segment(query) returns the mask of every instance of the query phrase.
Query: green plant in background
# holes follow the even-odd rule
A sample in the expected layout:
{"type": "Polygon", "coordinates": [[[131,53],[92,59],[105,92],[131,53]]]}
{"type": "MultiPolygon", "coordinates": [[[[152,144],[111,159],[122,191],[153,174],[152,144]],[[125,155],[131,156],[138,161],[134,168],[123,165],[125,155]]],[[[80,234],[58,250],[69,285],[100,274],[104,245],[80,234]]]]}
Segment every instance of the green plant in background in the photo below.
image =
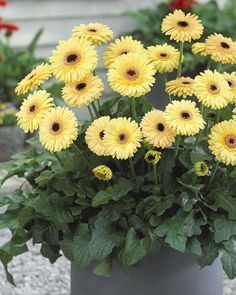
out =
{"type": "Polygon", "coordinates": [[[16,110],[14,105],[10,103],[4,103],[0,104],[0,127],[3,126],[11,127],[12,126],[16,125],[16,115],[15,117],[16,110]]]}
{"type": "Polygon", "coordinates": [[[35,36],[32,41],[26,49],[18,50],[11,47],[10,42],[10,36],[6,34],[4,40],[2,39],[0,43],[0,102],[13,102],[18,109],[22,101],[22,97],[17,97],[14,90],[18,82],[37,64],[44,60],[36,57],[35,52],[38,42],[43,30],[41,28],[35,36]]]}
{"type": "MultiPolygon", "coordinates": [[[[226,36],[230,36],[234,40],[236,40],[236,0],[229,0],[221,10],[215,0],[213,0],[205,4],[195,3],[191,8],[192,12],[197,14],[201,19],[205,28],[204,33],[202,36],[202,40],[204,40],[216,31],[226,36]]],[[[163,3],[157,4],[155,8],[148,8],[132,12],[125,13],[137,23],[137,27],[133,32],[129,32],[134,38],[143,42],[147,46],[155,44],[162,44],[167,43],[172,45],[176,45],[168,39],[169,38],[161,33],[161,22],[165,15],[172,11],[170,4],[161,2],[163,3]]],[[[193,71],[202,67],[208,59],[201,56],[191,54],[191,45],[187,44],[185,52],[185,60],[183,72],[193,71]]],[[[232,66],[227,66],[224,70],[232,70],[232,66]]]]}

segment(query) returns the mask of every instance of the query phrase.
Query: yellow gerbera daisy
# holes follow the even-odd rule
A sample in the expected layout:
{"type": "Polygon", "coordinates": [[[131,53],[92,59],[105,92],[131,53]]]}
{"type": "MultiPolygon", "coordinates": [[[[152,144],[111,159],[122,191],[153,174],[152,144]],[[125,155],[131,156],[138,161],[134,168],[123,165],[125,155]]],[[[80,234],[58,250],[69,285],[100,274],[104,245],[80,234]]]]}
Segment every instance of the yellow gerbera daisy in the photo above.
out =
{"type": "Polygon", "coordinates": [[[202,162],[196,162],[194,166],[194,170],[196,175],[202,177],[207,175],[209,170],[209,169],[208,165],[204,162],[200,161],[202,162]]]}
{"type": "Polygon", "coordinates": [[[120,56],[123,55],[130,53],[141,53],[145,52],[143,45],[140,41],[135,40],[130,36],[123,37],[123,35],[120,39],[116,39],[114,42],[110,43],[108,47],[106,49],[103,55],[103,61],[105,66],[108,67],[120,56]]]}
{"type": "Polygon", "coordinates": [[[172,145],[175,140],[175,133],[171,127],[167,123],[163,112],[158,110],[153,110],[147,113],[146,113],[141,122],[140,125],[142,129],[143,135],[149,144],[151,144],[155,147],[160,148],[164,148],[172,146],[172,145]]]}
{"type": "Polygon", "coordinates": [[[181,77],[174,80],[168,81],[166,84],[166,91],[168,94],[176,96],[185,98],[188,96],[192,96],[194,93],[193,87],[194,83],[194,81],[192,78],[188,77],[181,77]]]}
{"type": "Polygon", "coordinates": [[[162,32],[170,36],[170,39],[179,42],[190,42],[193,40],[199,39],[203,33],[203,26],[201,22],[196,15],[188,13],[186,14],[181,10],[176,10],[172,13],[169,13],[164,19],[162,23],[162,32]]]}
{"type": "Polygon", "coordinates": [[[199,110],[196,106],[195,102],[186,100],[183,100],[179,101],[174,101],[168,105],[167,104],[165,116],[167,122],[174,130],[179,135],[186,135],[191,136],[197,134],[200,130],[204,128],[205,123],[199,110]]]}
{"type": "Polygon", "coordinates": [[[144,158],[146,162],[150,164],[155,165],[160,161],[161,157],[161,152],[156,151],[152,150],[148,151],[145,155],[145,158],[144,158]]]}
{"type": "Polygon", "coordinates": [[[223,64],[235,64],[236,62],[236,43],[230,38],[225,37],[221,34],[216,34],[211,35],[207,38],[205,42],[206,48],[207,53],[211,55],[211,57],[214,61],[219,62],[223,64]]]}
{"type": "Polygon", "coordinates": [[[148,63],[148,59],[137,53],[129,53],[129,54],[121,56],[115,60],[115,61],[111,66],[108,71],[108,80],[112,89],[117,92],[124,96],[133,97],[138,97],[150,92],[151,88],[155,81],[154,74],[155,76],[155,71],[152,65],[148,63]]]}
{"type": "Polygon", "coordinates": [[[157,71],[161,73],[169,72],[173,72],[174,70],[178,68],[179,64],[180,55],[179,51],[172,46],[165,44],[164,45],[150,46],[147,50],[148,56],[151,62],[154,66],[156,70],[157,71]]]}
{"type": "Polygon", "coordinates": [[[236,73],[234,72],[230,74],[225,72],[223,75],[225,80],[226,80],[231,90],[233,96],[233,100],[235,104],[236,102],[236,73]]]}
{"type": "Polygon", "coordinates": [[[92,170],[93,173],[95,177],[99,179],[100,180],[107,181],[111,179],[112,179],[112,170],[108,167],[105,165],[100,165],[98,166],[92,170]]]}
{"type": "Polygon", "coordinates": [[[51,110],[54,106],[53,99],[45,90],[39,90],[41,91],[36,91],[32,94],[29,95],[27,99],[24,100],[21,107],[19,112],[16,114],[18,122],[18,124],[26,133],[29,132],[33,133],[32,132],[38,129],[47,112],[51,110]]]}
{"type": "Polygon", "coordinates": [[[111,29],[107,25],[100,23],[91,23],[87,24],[82,24],[79,26],[75,26],[73,30],[72,37],[79,38],[84,38],[89,41],[92,45],[99,45],[108,41],[112,39],[113,37],[113,33],[111,29]]]}
{"type": "Polygon", "coordinates": [[[206,50],[206,45],[205,43],[197,42],[198,43],[194,43],[192,46],[192,52],[195,54],[200,54],[202,56],[207,56],[208,54],[206,50]]]}
{"type": "Polygon", "coordinates": [[[58,152],[69,147],[73,142],[73,141],[77,139],[78,133],[78,122],[75,115],[72,111],[65,107],[56,107],[47,113],[43,121],[41,122],[39,130],[39,141],[43,144],[45,148],[52,152],[58,152]]]}
{"type": "Polygon", "coordinates": [[[51,58],[50,56],[51,68],[53,73],[58,80],[61,80],[67,83],[76,82],[82,79],[95,69],[98,61],[97,54],[94,48],[88,41],[84,40],[79,40],[75,38],[70,39],[61,41],[57,47],[53,52],[51,58]]]}
{"type": "Polygon", "coordinates": [[[24,79],[19,82],[15,90],[17,94],[18,95],[23,94],[29,91],[30,90],[38,88],[43,82],[51,77],[51,72],[49,64],[43,64],[39,65],[28,74],[24,79]]]}
{"type": "Polygon", "coordinates": [[[104,140],[105,129],[106,129],[110,121],[110,117],[108,116],[103,116],[93,121],[86,131],[85,140],[90,150],[99,156],[106,156],[108,155],[104,140]]]}
{"type": "Polygon", "coordinates": [[[222,162],[226,164],[227,165],[231,164],[232,165],[236,165],[236,121],[232,120],[228,121],[224,121],[213,126],[211,130],[211,132],[209,136],[209,147],[212,152],[216,157],[217,160],[222,162]]]}
{"type": "Polygon", "coordinates": [[[112,119],[105,130],[104,141],[108,154],[114,158],[121,159],[127,159],[133,156],[141,145],[142,133],[137,123],[129,118],[119,117],[121,118],[112,119]]]}
{"type": "Polygon", "coordinates": [[[194,89],[194,93],[200,102],[205,106],[209,107],[213,109],[220,109],[228,105],[233,99],[233,95],[230,88],[228,84],[225,80],[222,74],[221,74],[216,71],[214,71],[206,70],[205,72],[195,77],[194,89]]]}
{"type": "Polygon", "coordinates": [[[91,75],[87,76],[83,79],[75,83],[66,84],[62,91],[62,97],[66,103],[70,106],[77,106],[81,108],[90,103],[95,99],[97,99],[101,96],[104,89],[104,86],[102,81],[98,76],[94,76],[91,75]]]}

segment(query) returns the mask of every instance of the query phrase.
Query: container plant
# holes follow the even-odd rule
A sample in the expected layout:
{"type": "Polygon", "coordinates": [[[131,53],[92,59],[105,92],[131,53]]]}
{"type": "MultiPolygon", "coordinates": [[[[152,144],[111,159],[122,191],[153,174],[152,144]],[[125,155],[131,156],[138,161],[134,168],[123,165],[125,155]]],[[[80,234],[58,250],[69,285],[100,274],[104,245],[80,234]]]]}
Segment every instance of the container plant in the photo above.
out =
{"type": "Polygon", "coordinates": [[[42,64],[18,84],[17,93],[27,95],[17,116],[19,126],[26,132],[40,131],[29,140],[32,147],[23,153],[15,155],[10,162],[0,166],[6,173],[1,182],[1,186],[9,177],[18,176],[31,185],[31,189],[25,191],[22,187],[13,192],[11,196],[1,196],[0,205],[8,207],[0,216],[0,228],[9,228],[12,233],[11,239],[0,248],[0,259],[4,266],[10,283],[15,283],[7,267],[13,257],[26,252],[28,240],[41,245],[41,254],[53,263],[63,254],[72,264],[72,294],[133,294],[206,294],[210,295],[221,294],[221,273],[219,258],[230,280],[236,277],[236,254],[234,245],[236,233],[236,197],[235,190],[236,166],[235,73],[224,73],[225,64],[235,64],[236,45],[233,40],[218,34],[211,35],[202,44],[194,43],[194,52],[207,55],[209,60],[205,70],[193,79],[182,75],[185,44],[198,40],[203,33],[204,27],[196,15],[186,14],[179,9],[164,18],[161,31],[176,42],[180,50],[168,45],[154,46],[146,50],[140,42],[127,37],[111,41],[102,56],[108,72],[107,78],[111,88],[119,94],[102,103],[99,99],[104,89],[103,82],[95,73],[98,60],[96,46],[112,38],[112,31],[106,25],[94,23],[74,27],[71,38],[61,41],[52,53],[48,64],[42,64]],[[175,73],[176,79],[166,82],[166,105],[165,112],[154,108],[145,98],[155,81],[156,72],[165,79],[166,71],[175,73]],[[61,95],[66,106],[57,106],[51,94],[44,90],[44,82],[53,77],[65,83],[61,95]],[[74,112],[78,108],[88,107],[90,118],[80,123],[74,112]],[[192,95],[196,97],[198,104],[191,100],[192,95]],[[131,273],[126,276],[121,270],[131,273]]]}

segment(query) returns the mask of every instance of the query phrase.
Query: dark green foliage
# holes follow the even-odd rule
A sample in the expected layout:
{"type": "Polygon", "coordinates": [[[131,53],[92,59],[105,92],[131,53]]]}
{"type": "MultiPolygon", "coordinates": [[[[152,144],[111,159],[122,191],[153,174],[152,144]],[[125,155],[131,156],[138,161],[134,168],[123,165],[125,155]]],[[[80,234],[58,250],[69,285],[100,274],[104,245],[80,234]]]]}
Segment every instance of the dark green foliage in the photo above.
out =
{"type": "MultiPolygon", "coordinates": [[[[161,245],[166,245],[183,252],[190,252],[197,255],[199,264],[203,266],[211,264],[221,251],[223,267],[230,278],[236,277],[236,253],[232,245],[236,235],[236,200],[235,183],[236,175],[235,168],[221,164],[211,185],[209,185],[212,168],[215,162],[205,143],[201,142],[195,147],[195,138],[187,138],[181,142],[178,156],[175,157],[173,148],[163,150],[161,159],[157,166],[158,183],[155,185],[153,171],[144,160],[144,155],[148,149],[147,145],[143,145],[134,158],[136,177],[132,177],[128,160],[119,162],[122,169],[118,168],[114,159],[110,157],[96,157],[87,148],[84,141],[84,134],[88,121],[81,129],[77,144],[90,162],[86,162],[73,148],[58,153],[61,163],[56,156],[43,149],[39,149],[37,139],[30,140],[31,149],[16,156],[9,163],[1,164],[0,169],[6,170],[6,175],[1,181],[1,185],[9,178],[14,175],[24,179],[31,185],[31,189],[25,192],[21,187],[10,196],[0,196],[0,206],[7,206],[7,212],[0,214],[0,229],[9,228],[12,233],[12,239],[5,245],[0,248],[0,260],[4,265],[9,281],[13,283],[13,277],[8,273],[7,266],[14,256],[19,255],[27,250],[26,244],[31,238],[34,244],[41,244],[41,254],[46,257],[53,263],[63,254],[80,270],[92,262],[97,262],[94,272],[99,275],[111,276],[112,261],[116,259],[123,268],[144,263],[150,256],[159,251],[161,245]],[[103,182],[95,178],[91,171],[99,164],[104,164],[110,167],[114,176],[110,182],[103,182]],[[209,174],[204,177],[196,177],[193,167],[197,161],[205,161],[210,169],[209,174]]],[[[114,98],[101,105],[100,113],[105,115],[110,114],[115,117],[122,116],[131,116],[128,98],[114,98]],[[119,100],[118,110],[114,105],[114,100],[119,100]]],[[[137,112],[141,117],[151,106],[143,99],[137,100],[137,112]]]]}

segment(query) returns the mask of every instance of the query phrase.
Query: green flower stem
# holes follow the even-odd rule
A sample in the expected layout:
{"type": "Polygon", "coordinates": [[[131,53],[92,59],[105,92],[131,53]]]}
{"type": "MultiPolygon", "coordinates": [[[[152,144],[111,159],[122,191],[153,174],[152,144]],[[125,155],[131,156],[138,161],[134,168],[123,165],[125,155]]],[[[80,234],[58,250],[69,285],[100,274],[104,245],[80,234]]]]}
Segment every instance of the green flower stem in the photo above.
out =
{"type": "Polygon", "coordinates": [[[180,144],[181,136],[177,136],[177,139],[175,149],[175,154],[174,152],[175,159],[178,155],[180,144]]]}
{"type": "MultiPolygon", "coordinates": [[[[164,83],[166,84],[168,82],[166,74],[167,73],[163,73],[164,83]]],[[[169,100],[171,102],[172,102],[172,98],[170,94],[168,94],[169,100]]]]}
{"type": "Polygon", "coordinates": [[[207,68],[205,69],[210,70],[211,68],[212,62],[212,58],[211,60],[210,58],[207,64],[207,68]]]}
{"type": "Polygon", "coordinates": [[[61,164],[63,167],[64,165],[64,164],[60,157],[59,156],[55,151],[54,154],[58,160],[61,164]]]}
{"type": "Polygon", "coordinates": [[[136,98],[131,97],[130,99],[131,101],[131,105],[132,115],[133,119],[137,121],[136,107],[135,100],[136,98]]]}
{"type": "Polygon", "coordinates": [[[216,119],[216,123],[219,123],[220,122],[221,110],[221,109],[217,111],[216,119]]]}
{"type": "Polygon", "coordinates": [[[94,117],[90,106],[88,105],[87,107],[89,111],[91,119],[92,119],[93,122],[94,118],[94,117]]]}
{"type": "Polygon", "coordinates": [[[134,166],[132,158],[129,158],[129,161],[132,175],[133,178],[136,178],[136,175],[134,166]]]}
{"type": "Polygon", "coordinates": [[[179,65],[177,73],[177,78],[181,77],[182,73],[182,63],[184,52],[184,42],[180,42],[180,54],[179,65]]]}
{"type": "Polygon", "coordinates": [[[118,168],[121,173],[121,174],[125,175],[125,171],[124,170],[120,164],[119,160],[115,159],[115,162],[118,168]]]}
{"type": "Polygon", "coordinates": [[[88,159],[84,156],[82,152],[79,148],[74,142],[72,145],[74,150],[79,154],[81,158],[83,158],[86,163],[87,163],[90,168],[91,166],[91,165],[88,159]]]}
{"type": "Polygon", "coordinates": [[[100,104],[100,101],[101,100],[97,99],[97,104],[99,111],[101,106],[100,104]]]}
{"type": "Polygon", "coordinates": [[[153,165],[154,178],[154,182],[157,186],[158,182],[157,171],[157,165],[153,165]]]}
{"type": "Polygon", "coordinates": [[[214,179],[219,166],[220,162],[217,162],[214,167],[212,173],[209,183],[209,187],[211,185],[214,179]]]}
{"type": "Polygon", "coordinates": [[[217,67],[217,71],[220,73],[221,72],[222,64],[220,62],[217,67]]]}
{"type": "Polygon", "coordinates": [[[99,118],[99,114],[95,104],[94,102],[95,101],[91,102],[91,104],[93,108],[97,118],[98,116],[99,118]]]}

